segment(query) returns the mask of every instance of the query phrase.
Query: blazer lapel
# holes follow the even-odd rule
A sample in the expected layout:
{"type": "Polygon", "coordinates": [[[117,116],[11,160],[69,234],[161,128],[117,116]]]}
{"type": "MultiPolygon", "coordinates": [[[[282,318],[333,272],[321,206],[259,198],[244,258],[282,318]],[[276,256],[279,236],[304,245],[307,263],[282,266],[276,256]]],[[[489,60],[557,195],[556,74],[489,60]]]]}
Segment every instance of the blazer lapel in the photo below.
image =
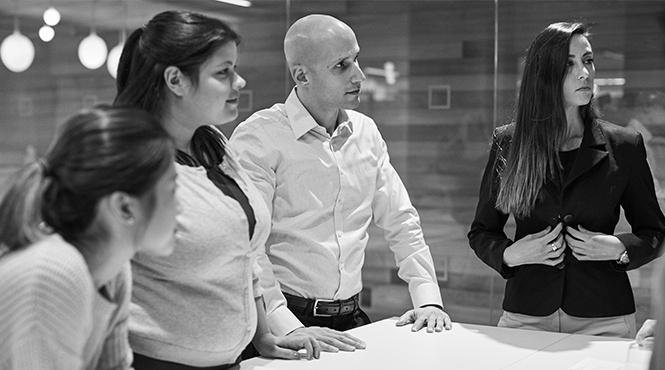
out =
{"type": "Polygon", "coordinates": [[[565,183],[564,188],[568,186],[583,174],[592,168],[603,159],[609,155],[605,145],[605,138],[598,123],[594,120],[591,124],[586,126],[584,136],[576,159],[573,165],[573,167],[565,183]]]}

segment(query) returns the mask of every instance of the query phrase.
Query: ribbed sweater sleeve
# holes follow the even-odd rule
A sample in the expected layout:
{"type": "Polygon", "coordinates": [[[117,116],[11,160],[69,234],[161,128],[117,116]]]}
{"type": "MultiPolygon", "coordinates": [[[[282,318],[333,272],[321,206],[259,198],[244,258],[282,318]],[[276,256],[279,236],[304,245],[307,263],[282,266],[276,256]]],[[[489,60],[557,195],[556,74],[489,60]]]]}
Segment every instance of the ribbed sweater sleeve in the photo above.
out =
{"type": "Polygon", "coordinates": [[[62,241],[54,243],[50,242],[42,242],[23,250],[9,253],[0,259],[0,340],[0,368],[28,370],[33,369],[80,369],[83,365],[83,350],[87,335],[91,329],[91,307],[94,291],[93,284],[84,260],[77,250],[62,241]]]}
{"type": "MultiPolygon", "coordinates": [[[[97,335],[93,334],[93,338],[100,336],[99,340],[104,342],[94,346],[93,351],[98,351],[94,356],[99,358],[94,369],[99,370],[124,370],[131,369],[133,358],[131,349],[129,345],[128,338],[129,305],[131,296],[131,270],[128,262],[127,264],[114,280],[105,285],[111,302],[104,302],[99,295],[93,304],[96,314],[96,318],[106,317],[106,319],[97,319],[95,323],[96,331],[101,331],[97,335]]],[[[87,366],[92,369],[92,363],[87,366]]]]}

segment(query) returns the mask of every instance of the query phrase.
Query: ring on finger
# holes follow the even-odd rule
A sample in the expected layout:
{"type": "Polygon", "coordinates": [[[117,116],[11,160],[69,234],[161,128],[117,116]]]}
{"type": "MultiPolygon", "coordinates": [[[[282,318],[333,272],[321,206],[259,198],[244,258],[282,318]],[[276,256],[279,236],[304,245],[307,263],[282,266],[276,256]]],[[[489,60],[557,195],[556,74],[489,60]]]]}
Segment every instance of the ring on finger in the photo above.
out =
{"type": "Polygon", "coordinates": [[[552,249],[552,251],[556,251],[558,249],[556,245],[554,243],[550,243],[550,245],[552,249]]]}

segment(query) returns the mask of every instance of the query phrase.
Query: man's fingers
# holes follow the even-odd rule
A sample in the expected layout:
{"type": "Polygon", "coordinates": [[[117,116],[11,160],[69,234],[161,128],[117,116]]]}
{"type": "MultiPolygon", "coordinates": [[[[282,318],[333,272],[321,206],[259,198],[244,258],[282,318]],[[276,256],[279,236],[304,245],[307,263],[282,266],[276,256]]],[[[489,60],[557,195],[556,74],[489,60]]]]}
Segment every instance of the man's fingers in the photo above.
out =
{"type": "Polygon", "coordinates": [[[427,332],[430,333],[434,332],[435,329],[437,325],[437,321],[436,318],[432,317],[431,317],[427,319],[427,332]]]}
{"type": "Polygon", "coordinates": [[[402,315],[396,323],[396,326],[403,326],[409,323],[413,322],[413,316],[412,314],[413,310],[410,310],[408,311],[402,315]]]}
{"type": "Polygon", "coordinates": [[[440,332],[443,331],[445,323],[445,318],[441,318],[436,320],[435,330],[436,332],[440,332]]]}
{"type": "Polygon", "coordinates": [[[452,328],[452,319],[451,321],[450,317],[446,316],[444,320],[444,326],[446,330],[451,330],[452,328]]]}
{"type": "Polygon", "coordinates": [[[417,319],[416,320],[412,326],[411,330],[414,332],[416,332],[423,328],[424,327],[426,323],[426,319],[421,316],[417,319]]]}

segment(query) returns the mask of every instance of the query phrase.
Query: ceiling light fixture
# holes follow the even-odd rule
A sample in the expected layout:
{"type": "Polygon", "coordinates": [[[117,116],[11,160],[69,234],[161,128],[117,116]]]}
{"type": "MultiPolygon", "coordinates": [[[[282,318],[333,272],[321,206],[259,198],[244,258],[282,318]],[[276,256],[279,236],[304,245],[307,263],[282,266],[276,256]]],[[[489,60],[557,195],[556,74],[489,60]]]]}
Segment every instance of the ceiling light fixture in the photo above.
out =
{"type": "Polygon", "coordinates": [[[233,5],[244,7],[250,7],[251,5],[251,1],[247,0],[216,0],[214,1],[226,3],[233,5]]]}
{"type": "Polygon", "coordinates": [[[20,33],[18,18],[15,18],[14,27],[14,32],[9,36],[4,39],[0,45],[0,58],[5,66],[11,71],[17,73],[21,73],[28,69],[34,60],[35,54],[35,49],[33,44],[29,38],[20,33]]]}
{"type": "MultiPolygon", "coordinates": [[[[101,67],[106,61],[108,53],[108,49],[106,43],[101,37],[97,35],[95,28],[91,26],[91,31],[89,35],[80,42],[78,49],[78,57],[83,66],[91,70],[95,70],[101,67]]],[[[94,24],[94,14],[95,0],[93,0],[91,7],[91,23],[94,24]]]]}
{"type": "Polygon", "coordinates": [[[43,25],[39,30],[39,36],[41,40],[45,42],[49,42],[53,39],[55,35],[55,31],[51,26],[47,25],[43,25]]]}
{"type": "Polygon", "coordinates": [[[122,28],[119,34],[119,41],[117,45],[110,50],[106,63],[109,74],[115,79],[117,78],[117,73],[119,62],[125,42],[126,38],[126,28],[127,8],[127,4],[126,0],[122,0],[122,28]]]}
{"type": "Polygon", "coordinates": [[[104,40],[98,35],[94,29],[91,29],[91,33],[80,42],[78,49],[78,56],[81,63],[88,69],[95,70],[101,67],[106,61],[108,50],[107,46],[104,40]]]}
{"type": "Polygon", "coordinates": [[[61,20],[61,16],[58,10],[51,6],[43,12],[43,17],[45,24],[52,27],[57,25],[60,21],[61,20]]]}

